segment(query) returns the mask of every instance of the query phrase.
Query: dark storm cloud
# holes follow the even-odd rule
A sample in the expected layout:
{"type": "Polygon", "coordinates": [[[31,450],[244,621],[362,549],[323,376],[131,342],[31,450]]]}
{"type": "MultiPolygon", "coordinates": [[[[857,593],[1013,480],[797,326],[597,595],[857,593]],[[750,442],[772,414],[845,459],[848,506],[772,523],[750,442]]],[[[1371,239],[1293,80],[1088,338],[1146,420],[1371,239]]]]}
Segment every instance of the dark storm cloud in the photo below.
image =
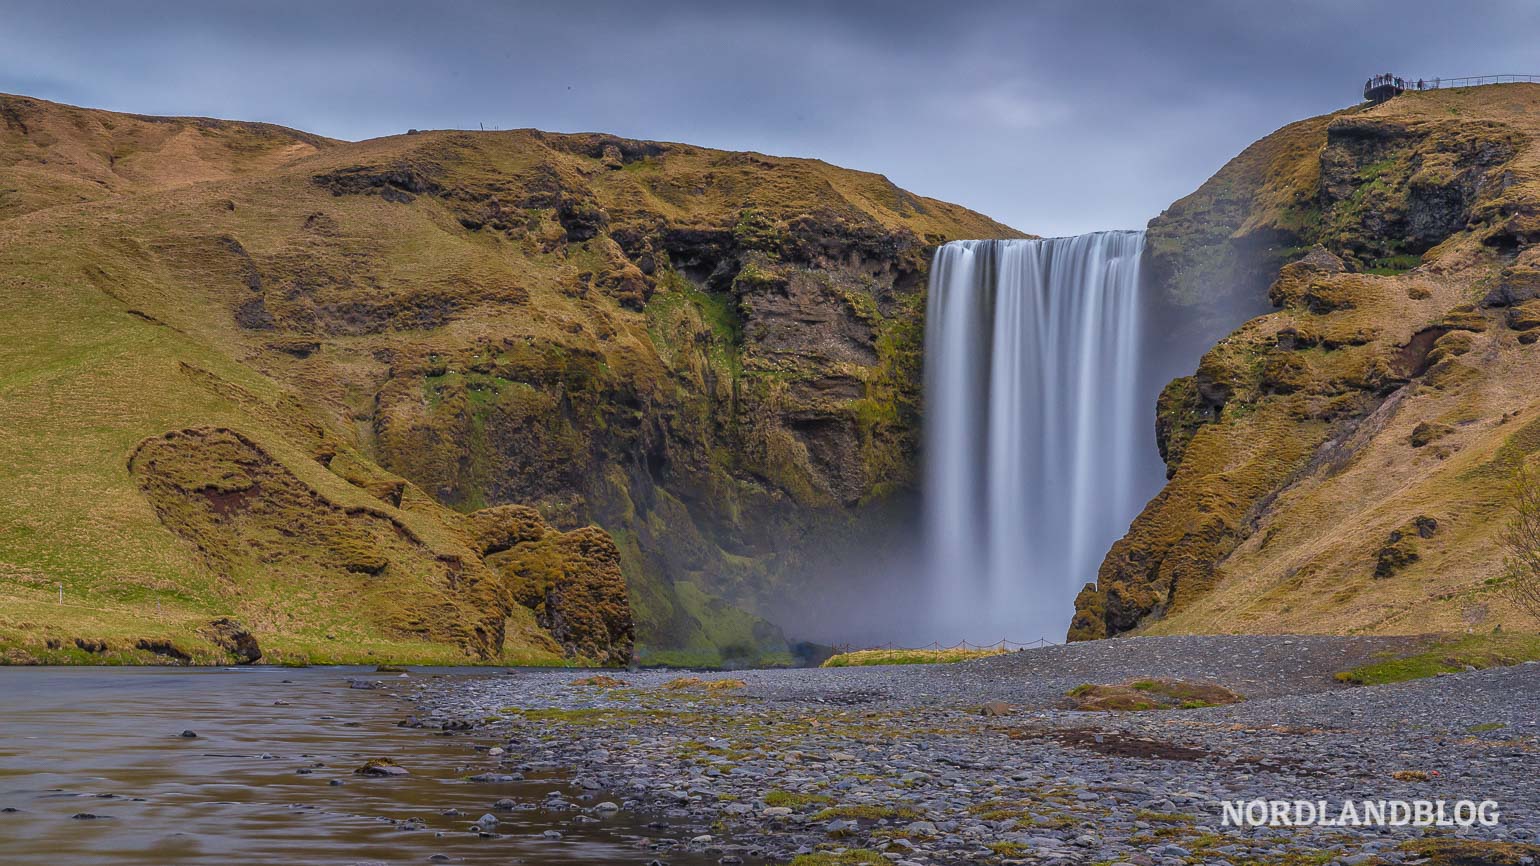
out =
{"type": "Polygon", "coordinates": [[[1028,231],[1055,234],[1140,225],[1253,140],[1287,122],[1351,104],[1364,77],[1385,70],[1418,77],[1540,72],[1540,6],[1529,3],[1166,2],[940,3],[409,3],[0,2],[0,90],[122,111],[263,119],[350,140],[398,132],[410,127],[535,127],[564,131],[592,130],[821,159],[885,174],[913,191],[965,204],[1028,231]]]}

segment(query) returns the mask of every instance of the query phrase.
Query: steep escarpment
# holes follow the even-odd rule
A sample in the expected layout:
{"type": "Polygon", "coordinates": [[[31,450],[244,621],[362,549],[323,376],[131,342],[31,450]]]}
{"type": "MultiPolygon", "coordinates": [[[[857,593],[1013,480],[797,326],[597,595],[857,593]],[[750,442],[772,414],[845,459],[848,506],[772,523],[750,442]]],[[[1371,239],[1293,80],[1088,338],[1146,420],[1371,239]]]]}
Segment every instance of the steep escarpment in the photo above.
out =
{"type": "Polygon", "coordinates": [[[354,208],[431,221],[433,243],[458,246],[485,259],[466,269],[445,268],[432,287],[359,271],[344,233],[317,226],[243,304],[246,331],[286,339],[370,338],[372,404],[364,407],[372,451],[382,463],[460,509],[509,502],[534,505],[561,527],[594,521],[613,533],[627,563],[643,643],[668,660],[750,659],[786,651],[778,630],[708,603],[714,595],[752,611],[801,590],[814,532],[831,540],[856,531],[867,500],[909,484],[916,445],[921,299],[929,248],[963,234],[1009,234],[1010,230],[946,204],[914,197],[884,180],[815,163],[608,137],[517,132],[490,136],[438,133],[404,138],[382,159],[311,171],[310,187],[331,194],[323,208],[354,208]]]}
{"type": "MultiPolygon", "coordinates": [[[[0,440],[5,515],[2,584],[32,605],[62,581],[103,634],[129,633],[124,618],[147,605],[242,616],[313,595],[265,624],[267,644],[311,651],[351,622],[350,640],[404,641],[492,658],[519,652],[625,662],[634,646],[644,660],[707,662],[790,657],[784,635],[754,612],[806,586],[813,556],[873,528],[885,529],[913,475],[923,286],[929,250],[948,238],[1017,234],[975,213],[900,190],[884,178],[814,162],[596,135],[430,132],[348,144],[293,135],[307,152],[262,149],[279,131],[211,121],[153,121],[22,100],[25,123],[7,129],[43,157],[0,167],[35,193],[0,226],[6,408],[22,433],[0,440]],[[146,138],[142,170],[95,157],[121,136],[167,129],[200,144],[248,133],[259,137],[198,181],[148,169],[171,144],[146,138]],[[144,441],[179,452],[192,475],[175,483],[125,467],[144,441]],[[38,164],[97,187],[97,196],[54,194],[33,179],[38,164]],[[251,444],[246,458],[204,459],[209,435],[251,444]],[[514,521],[518,543],[477,540],[491,514],[514,521]],[[258,573],[271,593],[246,594],[258,573]]],[[[41,634],[37,617],[19,616],[0,639],[27,642],[41,634]]]]}
{"type": "Polygon", "coordinates": [[[1161,396],[1156,427],[1170,481],[1106,557],[1095,584],[1081,593],[1070,637],[1084,639],[1131,631],[1342,631],[1407,632],[1520,622],[1501,594],[1501,530],[1512,471],[1540,447],[1540,391],[1522,371],[1534,365],[1535,242],[1540,235],[1539,87],[1515,85],[1408,94],[1386,104],[1296,123],[1257,144],[1150,225],[1151,259],[1161,300],[1194,320],[1232,315],[1250,305],[1274,307],[1223,338],[1203,355],[1194,374],[1172,380],[1161,396]]]}

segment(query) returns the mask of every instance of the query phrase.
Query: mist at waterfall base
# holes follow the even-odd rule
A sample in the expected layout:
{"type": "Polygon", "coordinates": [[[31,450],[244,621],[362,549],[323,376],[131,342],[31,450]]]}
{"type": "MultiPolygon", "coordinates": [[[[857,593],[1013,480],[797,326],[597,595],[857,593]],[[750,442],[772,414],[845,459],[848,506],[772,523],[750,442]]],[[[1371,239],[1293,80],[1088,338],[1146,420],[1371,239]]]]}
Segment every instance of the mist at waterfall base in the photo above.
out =
{"type": "Polygon", "coordinates": [[[1139,274],[1144,232],[1114,231],[1054,239],[954,242],[940,247],[933,262],[927,311],[924,515],[930,630],[937,640],[1061,639],[1072,617],[1076,592],[1095,577],[1103,556],[1162,482],[1164,472],[1153,442],[1152,389],[1146,387],[1145,338],[1139,274]]]}

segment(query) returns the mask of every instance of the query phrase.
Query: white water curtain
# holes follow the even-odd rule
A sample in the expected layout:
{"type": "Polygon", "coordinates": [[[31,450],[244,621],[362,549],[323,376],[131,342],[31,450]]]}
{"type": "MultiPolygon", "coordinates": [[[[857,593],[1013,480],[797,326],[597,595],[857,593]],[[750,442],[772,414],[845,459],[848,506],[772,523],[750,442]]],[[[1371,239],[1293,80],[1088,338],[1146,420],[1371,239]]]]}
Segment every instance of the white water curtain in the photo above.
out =
{"type": "Polygon", "coordinates": [[[940,640],[1062,639],[1080,585],[1094,580],[1101,559],[1143,504],[1143,485],[1135,483],[1135,452],[1148,444],[1153,419],[1141,417],[1138,389],[1142,353],[1138,272],[1144,232],[1113,231],[1056,239],[952,242],[937,250],[930,278],[926,337],[925,514],[936,638],[940,640]]]}

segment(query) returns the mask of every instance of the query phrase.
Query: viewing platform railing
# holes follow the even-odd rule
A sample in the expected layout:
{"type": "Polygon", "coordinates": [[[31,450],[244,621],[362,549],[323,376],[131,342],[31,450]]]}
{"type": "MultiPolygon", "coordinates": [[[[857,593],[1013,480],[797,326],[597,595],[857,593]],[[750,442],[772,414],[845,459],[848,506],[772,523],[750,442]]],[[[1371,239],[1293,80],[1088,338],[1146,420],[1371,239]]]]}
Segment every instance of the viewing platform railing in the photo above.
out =
{"type": "Polygon", "coordinates": [[[1540,75],[1506,74],[1447,78],[1442,77],[1413,79],[1386,74],[1373,76],[1365,81],[1363,94],[1365,99],[1378,103],[1404,92],[1457,88],[1510,83],[1540,83],[1540,75]]]}
{"type": "Polygon", "coordinates": [[[1511,83],[1540,83],[1540,75],[1505,74],[1501,75],[1473,76],[1471,77],[1423,79],[1424,83],[1429,85],[1422,89],[1434,89],[1476,86],[1488,84],[1511,83]]]}

